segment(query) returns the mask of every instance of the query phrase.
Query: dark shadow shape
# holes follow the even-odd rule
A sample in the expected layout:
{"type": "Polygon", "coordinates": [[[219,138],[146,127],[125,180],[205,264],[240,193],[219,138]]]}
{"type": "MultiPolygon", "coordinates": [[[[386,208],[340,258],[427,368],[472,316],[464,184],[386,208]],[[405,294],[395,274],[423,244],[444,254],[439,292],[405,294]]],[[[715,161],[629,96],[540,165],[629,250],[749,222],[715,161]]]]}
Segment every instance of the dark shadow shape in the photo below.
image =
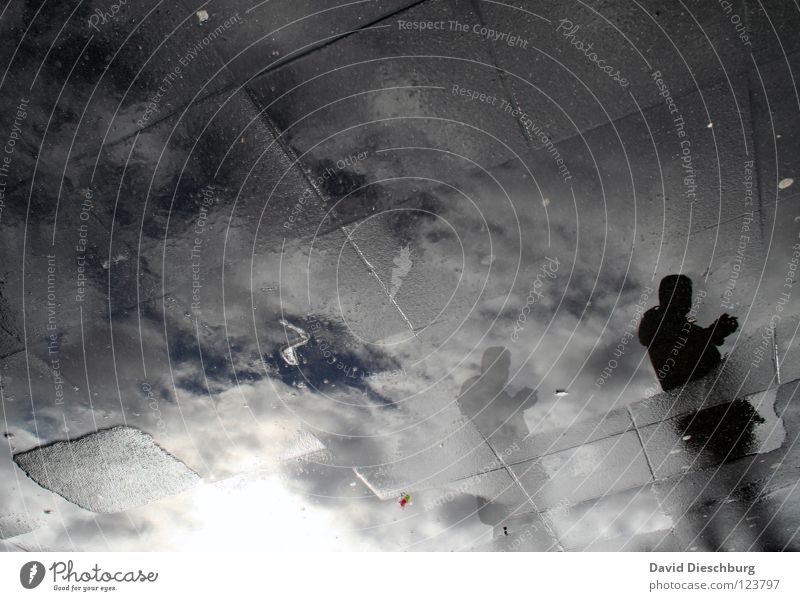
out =
{"type": "Polygon", "coordinates": [[[483,436],[487,439],[495,450],[501,452],[506,444],[522,440],[530,433],[522,413],[538,400],[535,391],[525,387],[512,397],[505,390],[509,379],[511,357],[510,352],[503,347],[489,347],[484,353],[481,366],[481,374],[468,379],[463,385],[457,402],[463,414],[470,419],[483,436]]]}
{"type": "MultiPolygon", "coordinates": [[[[505,347],[488,347],[483,355],[480,375],[468,379],[463,385],[457,402],[463,414],[469,418],[497,455],[501,456],[509,446],[524,439],[530,433],[522,413],[537,401],[536,392],[528,388],[523,388],[513,397],[505,391],[509,379],[511,358],[510,352],[505,347]]],[[[509,517],[510,508],[503,504],[481,497],[476,497],[478,504],[478,515],[481,522],[487,525],[496,526],[509,517]]]]}
{"type": "MultiPolygon", "coordinates": [[[[679,436],[688,437],[685,444],[697,454],[705,454],[714,466],[732,462],[745,456],[758,453],[764,441],[758,438],[755,426],[766,421],[747,399],[736,399],[730,403],[714,406],[695,413],[682,416],[676,421],[679,436]]],[[[716,515],[718,511],[712,504],[694,517],[699,521],[699,515],[711,515],[713,519],[697,524],[698,533],[697,538],[708,551],[723,551],[726,543],[734,533],[733,528],[748,528],[751,524],[748,519],[760,519],[759,523],[770,524],[773,516],[761,514],[757,507],[758,495],[752,490],[754,482],[743,487],[739,476],[733,475],[729,477],[717,476],[725,491],[724,503],[731,503],[727,513],[716,515]]],[[[753,550],[762,551],[780,550],[786,541],[779,528],[769,524],[761,531],[753,542],[753,550]]],[[[755,487],[764,486],[759,482],[755,487]]]]}
{"type": "Polygon", "coordinates": [[[695,413],[682,416],[676,421],[681,437],[687,437],[686,445],[697,453],[707,454],[714,465],[730,462],[747,455],[757,453],[763,441],[759,440],[754,429],[755,424],[764,423],[764,419],[747,399],[736,399],[732,402],[714,406],[695,413]]]}
{"type": "Polygon", "coordinates": [[[662,279],[659,289],[659,305],[646,311],[641,321],[638,334],[640,343],[648,348],[650,359],[663,390],[671,390],[704,377],[716,368],[722,361],[717,347],[723,344],[725,338],[738,328],[737,318],[724,314],[707,328],[700,328],[691,317],[686,317],[692,310],[692,280],[684,275],[670,275],[662,279]]]}

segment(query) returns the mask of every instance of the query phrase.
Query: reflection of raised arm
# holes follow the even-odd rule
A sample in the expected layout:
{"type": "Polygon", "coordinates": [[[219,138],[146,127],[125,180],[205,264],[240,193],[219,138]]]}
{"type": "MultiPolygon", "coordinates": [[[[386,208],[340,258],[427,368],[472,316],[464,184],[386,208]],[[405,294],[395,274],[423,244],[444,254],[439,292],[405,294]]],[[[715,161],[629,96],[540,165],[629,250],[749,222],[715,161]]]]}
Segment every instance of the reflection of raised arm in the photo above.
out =
{"type": "Polygon", "coordinates": [[[725,313],[716,320],[707,330],[711,335],[710,342],[716,346],[719,346],[723,344],[725,338],[737,330],[738,326],[738,322],[737,318],[725,313]]]}
{"type": "Polygon", "coordinates": [[[513,398],[514,405],[522,410],[528,409],[534,405],[538,399],[537,392],[526,387],[520,390],[513,398]]]}

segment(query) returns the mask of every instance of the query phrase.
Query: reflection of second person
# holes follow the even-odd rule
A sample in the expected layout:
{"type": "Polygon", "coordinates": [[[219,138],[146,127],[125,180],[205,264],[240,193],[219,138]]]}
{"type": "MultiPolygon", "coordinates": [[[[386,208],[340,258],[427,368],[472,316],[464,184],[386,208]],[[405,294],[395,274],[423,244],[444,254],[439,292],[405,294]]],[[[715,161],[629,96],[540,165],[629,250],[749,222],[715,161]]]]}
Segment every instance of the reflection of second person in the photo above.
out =
{"type": "Polygon", "coordinates": [[[692,280],[684,275],[669,275],[662,279],[659,288],[659,305],[645,312],[639,328],[639,341],[647,348],[654,369],[663,389],[670,390],[706,376],[721,363],[721,356],[717,348],[723,344],[725,338],[737,330],[739,324],[736,318],[725,313],[707,328],[699,327],[693,319],[687,316],[692,307],[692,280]]]}
{"type": "Polygon", "coordinates": [[[503,450],[504,446],[523,439],[530,433],[522,413],[535,403],[537,398],[535,391],[525,387],[512,397],[505,391],[510,374],[511,355],[509,350],[503,347],[489,347],[484,352],[481,364],[481,374],[473,377],[464,382],[458,400],[458,404],[462,412],[493,445],[498,452],[503,450]]]}
{"type": "MultiPolygon", "coordinates": [[[[458,405],[463,413],[490,444],[497,455],[502,457],[528,436],[529,430],[524,418],[524,411],[532,406],[537,400],[536,392],[525,387],[512,397],[506,390],[510,374],[511,354],[509,350],[503,347],[488,347],[482,356],[481,373],[464,382],[458,400],[458,405]]],[[[518,508],[513,504],[509,505],[498,499],[476,496],[478,507],[478,516],[482,523],[496,527],[507,519],[518,508]]]]}

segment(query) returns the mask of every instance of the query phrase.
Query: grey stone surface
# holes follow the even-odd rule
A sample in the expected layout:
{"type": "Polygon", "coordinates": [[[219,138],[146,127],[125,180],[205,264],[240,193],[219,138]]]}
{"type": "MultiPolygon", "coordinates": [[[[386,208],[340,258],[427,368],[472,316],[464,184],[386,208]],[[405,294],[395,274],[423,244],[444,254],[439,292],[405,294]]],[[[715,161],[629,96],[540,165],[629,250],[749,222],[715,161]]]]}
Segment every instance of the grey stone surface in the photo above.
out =
{"type": "Polygon", "coordinates": [[[717,6],[697,0],[681,6],[655,2],[627,3],[605,2],[570,6],[556,1],[541,2],[532,7],[523,2],[496,4],[480,3],[486,25],[499,31],[522,32],[529,42],[525,49],[500,43],[493,45],[500,66],[510,72],[510,85],[517,103],[529,113],[547,119],[542,124],[555,140],[562,140],[658,104],[660,99],[650,75],[660,70],[677,98],[746,69],[747,52],[724,21],[717,6]],[[569,44],[573,40],[592,45],[597,56],[630,84],[624,87],[591,62],[584,53],[569,44]],[[575,26],[574,38],[564,37],[575,26]],[[691,63],[691,72],[685,65],[691,63]]]}
{"type": "Polygon", "coordinates": [[[375,467],[358,467],[355,471],[378,497],[382,499],[394,498],[402,493],[436,487],[481,473],[498,465],[498,459],[492,450],[470,422],[454,426],[440,437],[442,442],[416,451],[408,452],[403,456],[388,460],[375,467]],[[444,444],[448,448],[443,452],[444,444]]]}
{"type": "Polygon", "coordinates": [[[557,540],[553,537],[549,526],[540,514],[530,513],[525,515],[510,519],[503,522],[502,526],[495,529],[496,534],[492,542],[474,550],[481,551],[530,552],[558,551],[559,547],[557,540]]]}
{"type": "Polygon", "coordinates": [[[29,532],[37,527],[37,523],[28,516],[16,514],[4,514],[0,516],[0,539],[10,539],[25,533],[29,532]]]}
{"type": "MultiPolygon", "coordinates": [[[[198,475],[216,481],[249,472],[280,474],[280,525],[291,522],[297,500],[336,516],[343,546],[408,549],[583,550],[775,549],[796,547],[798,320],[800,305],[792,262],[798,237],[798,184],[777,188],[788,177],[799,181],[798,12],[790,2],[684,0],[680,3],[604,0],[587,3],[455,0],[209,2],[205,21],[190,2],[125,4],[106,20],[89,21],[108,4],[93,0],[76,5],[10,3],[0,15],[0,144],[16,139],[0,204],[0,370],[8,457],[0,467],[5,486],[0,514],[42,518],[41,528],[16,536],[13,545],[28,549],[164,548],[212,525],[188,512],[198,475]],[[704,327],[726,311],[738,316],[740,328],[720,349],[729,356],[723,369],[677,393],[660,393],[646,351],[636,340],[636,313],[658,303],[641,292],[676,272],[687,273],[704,296],[695,318],[704,327]],[[512,415],[514,435],[500,443],[460,415],[459,391],[478,374],[488,347],[509,348],[510,371],[498,394],[537,390],[537,403],[512,415]],[[743,397],[761,400],[760,421],[740,446],[733,426],[716,439],[706,426],[683,440],[693,421],[711,423],[743,397]],[[660,70],[690,139],[697,195],[690,197],[675,118],[652,76],[660,70]],[[621,87],[557,28],[563,18],[575,27],[574,35],[631,82],[621,87]],[[562,265],[533,305],[526,305],[544,257],[558,257],[562,265]],[[291,365],[280,356],[295,331],[284,322],[310,333],[291,365]],[[77,280],[81,233],[88,238],[82,293],[77,280]],[[476,33],[475,26],[519,37],[513,44],[476,33]],[[400,22],[444,22],[437,30],[405,29],[400,22]],[[537,125],[532,132],[507,108],[520,107],[537,125]],[[550,141],[572,176],[562,180],[550,141]],[[46,491],[13,466],[16,455],[46,491]],[[524,528],[536,530],[512,548],[511,539],[524,528]],[[412,492],[412,504],[400,510],[398,493],[412,492]],[[102,451],[118,457],[108,465],[96,460],[102,451]],[[126,441],[136,448],[128,457],[116,446],[126,441]]],[[[247,505],[247,477],[229,488],[260,525],[265,515],[247,505]]]]}
{"type": "Polygon", "coordinates": [[[546,514],[558,538],[567,550],[577,551],[598,549],[604,545],[614,545],[618,550],[643,551],[642,537],[655,537],[659,534],[668,533],[673,524],[672,519],[665,514],[659,503],[651,485],[603,496],[571,506],[565,505],[548,510],[546,514]]]}
{"type": "Polygon", "coordinates": [[[150,436],[134,428],[116,427],[87,435],[74,441],[55,443],[16,454],[13,459],[21,469],[43,487],[57,493],[79,506],[100,513],[112,513],[128,510],[186,490],[200,481],[198,475],[180,461],[156,445],[150,436]]]}
{"type": "Polygon", "coordinates": [[[240,25],[226,32],[226,43],[219,51],[225,62],[226,68],[233,72],[241,84],[264,70],[290,69],[297,58],[349,35],[364,35],[369,33],[359,31],[384,18],[420,1],[418,0],[383,0],[361,4],[344,3],[333,0],[314,1],[304,0],[288,3],[260,2],[252,3],[245,0],[233,0],[225,3],[224,10],[211,10],[209,20],[205,25],[205,29],[211,29],[230,14],[238,14],[243,18],[240,25]]]}
{"type": "MultiPolygon", "coordinates": [[[[514,118],[499,108],[506,91],[493,67],[491,50],[483,45],[480,38],[453,31],[424,32],[399,30],[398,21],[447,21],[455,18],[472,24],[479,21],[470,3],[451,0],[435,0],[421,3],[376,24],[380,29],[364,31],[293,62],[290,68],[281,68],[267,73],[247,85],[259,105],[269,113],[296,153],[311,167],[326,159],[338,160],[361,150],[375,151],[396,147],[438,148],[440,140],[458,139],[458,152],[488,168],[508,160],[525,148],[525,140],[514,118]],[[453,84],[497,99],[496,106],[453,94],[453,84]]],[[[429,160],[423,153],[393,152],[383,157],[381,168],[382,173],[413,172],[429,160]]]]}
{"type": "Polygon", "coordinates": [[[511,464],[523,460],[535,458],[587,444],[602,439],[621,434],[634,428],[627,408],[612,411],[596,419],[581,420],[567,428],[559,431],[552,431],[534,432],[518,444],[519,449],[513,449],[506,461],[511,464]]]}
{"type": "Polygon", "coordinates": [[[554,453],[531,461],[516,464],[510,467],[540,510],[572,504],[646,484],[653,479],[636,431],[622,434],[606,438],[571,449],[554,453]]]}

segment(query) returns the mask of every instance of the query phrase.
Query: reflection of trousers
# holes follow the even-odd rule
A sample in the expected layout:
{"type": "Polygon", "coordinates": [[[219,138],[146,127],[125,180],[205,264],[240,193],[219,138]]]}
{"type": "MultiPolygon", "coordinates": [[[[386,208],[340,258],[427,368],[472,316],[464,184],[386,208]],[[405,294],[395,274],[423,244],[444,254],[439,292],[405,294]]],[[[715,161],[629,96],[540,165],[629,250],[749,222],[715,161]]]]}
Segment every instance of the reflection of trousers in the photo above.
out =
{"type": "Polygon", "coordinates": [[[510,512],[510,508],[500,503],[490,501],[483,497],[476,497],[478,504],[478,517],[483,524],[492,526],[496,526],[508,518],[510,512]]]}

